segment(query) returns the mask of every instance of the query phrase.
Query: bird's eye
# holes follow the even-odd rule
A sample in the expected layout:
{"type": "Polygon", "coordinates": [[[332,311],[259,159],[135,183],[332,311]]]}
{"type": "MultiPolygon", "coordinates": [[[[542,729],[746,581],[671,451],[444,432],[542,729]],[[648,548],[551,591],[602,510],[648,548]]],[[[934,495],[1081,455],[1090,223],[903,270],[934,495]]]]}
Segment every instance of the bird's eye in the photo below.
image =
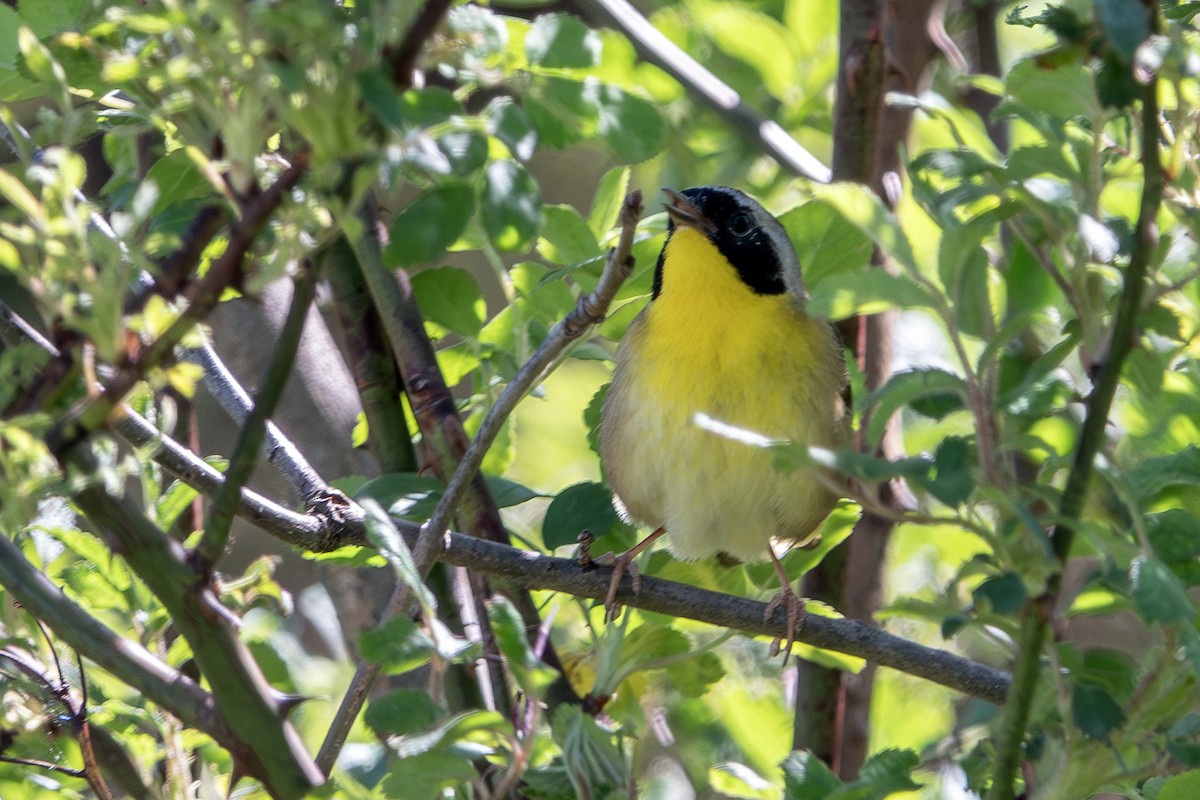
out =
{"type": "Polygon", "coordinates": [[[727,226],[730,233],[734,236],[739,238],[745,236],[751,232],[754,227],[754,223],[750,214],[744,211],[739,211],[732,216],[729,221],[727,226]]]}

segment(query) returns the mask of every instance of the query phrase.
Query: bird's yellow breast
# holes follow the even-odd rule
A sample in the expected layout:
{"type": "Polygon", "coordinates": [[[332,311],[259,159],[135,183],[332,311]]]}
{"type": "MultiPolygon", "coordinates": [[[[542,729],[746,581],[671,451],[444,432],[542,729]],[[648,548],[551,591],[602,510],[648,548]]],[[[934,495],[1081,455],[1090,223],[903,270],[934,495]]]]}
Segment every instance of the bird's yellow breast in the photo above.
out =
{"type": "Polygon", "coordinates": [[[762,558],[771,538],[805,538],[837,500],[812,472],[780,473],[773,467],[771,453],[699,428],[693,420],[698,413],[775,438],[833,447],[847,436],[839,395],[845,378],[838,346],[827,323],[805,315],[800,300],[791,294],[758,295],[741,281],[735,269],[699,231],[679,227],[666,246],[661,291],[631,327],[622,344],[605,414],[602,448],[610,482],[632,518],[652,526],[664,525],[676,554],[689,559],[725,552],[747,561],[762,558]]]}

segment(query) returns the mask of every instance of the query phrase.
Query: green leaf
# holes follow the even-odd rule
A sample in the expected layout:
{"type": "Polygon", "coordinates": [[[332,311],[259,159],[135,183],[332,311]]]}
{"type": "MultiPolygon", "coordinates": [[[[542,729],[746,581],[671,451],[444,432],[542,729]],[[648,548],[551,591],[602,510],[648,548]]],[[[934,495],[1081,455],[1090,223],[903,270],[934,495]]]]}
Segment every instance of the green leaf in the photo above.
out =
{"type": "Polygon", "coordinates": [[[532,157],[537,145],[537,131],[527,112],[513,101],[511,97],[504,96],[495,99],[488,104],[483,113],[483,118],[488,121],[491,132],[507,147],[514,158],[525,162],[532,157]]]}
{"type": "MultiPolygon", "coordinates": [[[[20,50],[17,33],[21,20],[14,9],[6,5],[0,5],[0,70],[14,70],[20,50]]],[[[1,95],[0,99],[4,99],[1,95]]]]}
{"type": "Polygon", "coordinates": [[[389,243],[383,254],[384,262],[391,267],[428,263],[440,257],[462,234],[474,210],[474,192],[467,185],[447,184],[424,191],[396,215],[389,229],[389,243]]]}
{"type": "Polygon", "coordinates": [[[1151,34],[1146,8],[1140,3],[1127,0],[1093,0],[1093,6],[1099,26],[1125,65],[1132,65],[1137,49],[1151,34]]]}
{"type": "Polygon", "coordinates": [[[435,644],[410,617],[397,616],[376,627],[364,631],[359,638],[360,651],[363,658],[381,666],[387,674],[403,674],[424,665],[430,661],[435,644]]]}
{"type": "Polygon", "coordinates": [[[794,751],[780,764],[784,774],[784,800],[825,800],[843,785],[839,778],[813,753],[806,751],[794,751]]]}
{"type": "Polygon", "coordinates": [[[1092,738],[1103,739],[1112,731],[1120,727],[1126,721],[1122,708],[1104,688],[1081,682],[1073,687],[1071,704],[1073,720],[1083,733],[1092,738]]]}
{"type": "Polygon", "coordinates": [[[144,180],[157,189],[157,197],[149,214],[156,218],[172,205],[187,200],[205,197],[211,193],[211,186],[184,149],[180,148],[172,152],[155,162],[148,171],[144,180]]]}
{"type": "Polygon", "coordinates": [[[542,535],[545,546],[551,549],[576,543],[580,534],[585,530],[589,530],[598,538],[608,533],[619,524],[620,520],[613,505],[611,492],[602,484],[584,481],[565,488],[553,500],[547,510],[543,522],[542,535]]]}
{"type": "Polygon", "coordinates": [[[568,265],[600,257],[600,248],[596,238],[587,224],[575,209],[566,205],[545,205],[542,209],[542,222],[537,250],[544,259],[555,264],[568,265]]]}
{"type": "Polygon", "coordinates": [[[469,338],[477,337],[483,326],[486,313],[486,304],[473,276],[465,269],[454,267],[444,267],[423,271],[413,276],[411,282],[414,296],[421,311],[428,320],[469,338]]]}
{"type": "Polygon", "coordinates": [[[413,560],[412,554],[403,538],[388,515],[378,503],[370,498],[364,498],[359,502],[366,514],[365,520],[368,538],[381,554],[385,556],[392,567],[399,581],[407,584],[429,616],[437,609],[437,600],[425,584],[413,560]]]}
{"type": "Polygon", "coordinates": [[[1078,59],[1063,60],[1062,64],[1044,56],[1035,56],[1018,61],[1010,70],[1006,78],[1006,88],[1010,97],[1018,103],[1056,119],[1067,119],[1080,116],[1096,120],[1102,112],[1092,79],[1078,59]]]}
{"type": "Polygon", "coordinates": [[[876,445],[881,441],[888,419],[898,410],[920,398],[954,398],[944,401],[948,407],[961,407],[966,403],[967,390],[966,383],[961,377],[937,368],[921,368],[894,374],[888,379],[887,383],[868,396],[863,402],[863,407],[871,409],[871,416],[866,432],[868,441],[876,445]]]}
{"type": "Polygon", "coordinates": [[[526,55],[531,64],[547,68],[586,68],[598,65],[602,48],[600,37],[576,17],[564,14],[548,14],[537,17],[527,34],[525,40],[526,55]]]}
{"type": "Polygon", "coordinates": [[[821,282],[813,291],[808,307],[815,315],[831,319],[842,319],[861,314],[874,314],[894,308],[932,308],[937,306],[935,298],[922,286],[906,275],[894,275],[881,270],[871,270],[858,273],[844,273],[833,275],[821,282]]]}
{"type": "Polygon", "coordinates": [[[359,74],[357,80],[365,104],[375,115],[378,120],[394,130],[403,132],[406,127],[405,113],[403,105],[393,83],[376,68],[359,74]]]}
{"type": "Polygon", "coordinates": [[[421,800],[444,797],[446,791],[468,784],[478,776],[470,756],[449,751],[437,750],[429,753],[390,759],[386,774],[379,786],[382,790],[380,796],[395,798],[410,798],[421,800]]]}
{"type": "Polygon", "coordinates": [[[911,777],[911,772],[919,766],[919,759],[916,753],[910,750],[888,749],[872,755],[861,768],[859,779],[832,795],[830,800],[845,798],[849,800],[882,800],[895,792],[912,791],[921,788],[920,784],[914,782],[911,777]]]}
{"type": "Polygon", "coordinates": [[[1193,800],[1200,795],[1200,770],[1193,770],[1169,777],[1159,790],[1156,800],[1193,800]]]}
{"type": "Polygon", "coordinates": [[[954,436],[945,438],[939,445],[935,453],[933,474],[926,480],[921,480],[920,484],[940,501],[949,506],[956,506],[965,502],[971,495],[975,487],[975,483],[971,468],[970,448],[966,439],[954,436]]]}
{"type": "Polygon", "coordinates": [[[1151,624],[1162,624],[1166,625],[1189,622],[1195,617],[1196,611],[1181,581],[1164,563],[1153,557],[1141,556],[1133,561],[1130,568],[1130,578],[1132,586],[1132,597],[1135,609],[1145,622],[1151,624]]]}
{"type": "Polygon", "coordinates": [[[180,515],[190,507],[199,494],[195,489],[181,481],[175,481],[168,488],[155,502],[155,522],[163,530],[170,528],[179,519],[180,515]]]}
{"type": "Polygon", "coordinates": [[[1153,553],[1164,562],[1182,579],[1189,585],[1200,585],[1200,539],[1195,533],[1200,524],[1196,516],[1182,509],[1169,509],[1158,514],[1149,515],[1146,519],[1146,529],[1153,553]]]}
{"type": "Polygon", "coordinates": [[[779,218],[795,248],[806,285],[811,291],[829,277],[843,273],[862,275],[869,266],[872,247],[870,239],[856,226],[849,221],[827,202],[812,201],[785,212],[779,218]]]}
{"type": "MultiPolygon", "coordinates": [[[[836,183],[814,186],[812,190],[815,198],[826,202],[848,221],[869,237],[883,250],[894,258],[903,267],[914,272],[918,271],[916,259],[906,234],[895,218],[887,209],[878,195],[863,185],[855,183],[836,183]]],[[[871,281],[877,277],[872,274],[871,281]]]]}
{"type": "Polygon", "coordinates": [[[598,112],[598,133],[620,158],[630,163],[639,163],[658,153],[663,147],[665,125],[657,107],[653,104],[611,85],[589,81],[587,87],[598,112]]]}
{"type": "Polygon", "coordinates": [[[1134,496],[1147,501],[1156,496],[1165,489],[1174,486],[1192,486],[1200,484],[1200,449],[1195,445],[1190,445],[1177,453],[1145,459],[1134,470],[1131,476],[1134,496]]]}
{"type": "Polygon", "coordinates": [[[61,31],[81,28],[85,22],[82,13],[86,5],[86,0],[22,0],[18,5],[22,21],[29,26],[37,37],[43,39],[61,31]]]}
{"type": "Polygon", "coordinates": [[[0,195],[15,207],[33,223],[39,227],[44,227],[47,221],[45,208],[21,181],[11,173],[0,168],[0,195]]]}
{"type": "Polygon", "coordinates": [[[750,3],[734,3],[717,0],[693,0],[689,5],[695,9],[696,18],[716,46],[733,58],[751,67],[764,88],[775,97],[781,99],[789,98],[795,92],[798,75],[803,69],[798,63],[794,37],[775,17],[752,8],[750,3]]]}
{"type": "Polygon", "coordinates": [[[539,690],[553,682],[557,674],[536,655],[529,641],[524,621],[514,605],[506,597],[498,596],[491,600],[488,606],[488,615],[496,641],[518,685],[528,696],[535,697],[539,690]]]}
{"type": "Polygon", "coordinates": [[[381,737],[419,732],[434,726],[443,715],[442,709],[437,706],[428,692],[408,689],[396,689],[380,697],[371,699],[364,715],[364,721],[371,730],[381,737]]]}
{"type": "Polygon", "coordinates": [[[599,181],[592,202],[587,222],[594,236],[598,239],[603,236],[617,224],[620,211],[628,190],[631,172],[629,166],[617,166],[607,171],[599,181]]]}
{"type": "Polygon", "coordinates": [[[1021,609],[1027,599],[1027,593],[1023,582],[1018,574],[1010,571],[987,579],[972,592],[976,605],[985,605],[998,614],[1015,614],[1021,609]]]}
{"type": "Polygon", "coordinates": [[[480,199],[482,223],[489,238],[497,249],[507,252],[523,251],[528,248],[537,232],[542,214],[542,201],[538,185],[522,165],[510,160],[497,160],[489,163],[486,169],[484,185],[480,199]]]}

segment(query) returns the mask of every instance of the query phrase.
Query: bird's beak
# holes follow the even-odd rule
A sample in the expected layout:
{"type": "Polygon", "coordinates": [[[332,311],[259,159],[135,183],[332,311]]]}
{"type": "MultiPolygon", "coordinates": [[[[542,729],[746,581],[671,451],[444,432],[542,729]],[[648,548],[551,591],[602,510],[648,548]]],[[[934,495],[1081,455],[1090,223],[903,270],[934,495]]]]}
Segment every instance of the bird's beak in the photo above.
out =
{"type": "Polygon", "coordinates": [[[714,226],[695,205],[680,193],[668,188],[661,189],[668,198],[668,202],[664,204],[664,208],[670,218],[676,225],[694,227],[706,233],[714,231],[714,226]]]}

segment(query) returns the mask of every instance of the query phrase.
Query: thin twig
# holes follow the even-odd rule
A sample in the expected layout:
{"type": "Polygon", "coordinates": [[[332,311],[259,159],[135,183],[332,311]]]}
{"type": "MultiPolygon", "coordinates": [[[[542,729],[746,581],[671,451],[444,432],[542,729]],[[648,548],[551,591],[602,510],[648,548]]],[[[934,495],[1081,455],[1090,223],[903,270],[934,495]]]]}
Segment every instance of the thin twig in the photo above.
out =
{"type": "Polygon", "coordinates": [[[55,425],[47,439],[56,454],[64,453],[101,426],[148,369],[160,364],[173,353],[176,345],[215,307],[225,289],[236,282],[241,274],[245,258],[252,244],[270,216],[308,169],[308,153],[302,152],[295,157],[293,164],[278,177],[275,182],[245,205],[241,219],[233,226],[229,242],[224,253],[200,280],[187,288],[187,306],[165,331],[136,358],[126,357],[114,376],[105,383],[102,392],[92,396],[80,407],[73,410],[55,425]]]}
{"type": "Polygon", "coordinates": [[[603,321],[613,298],[632,270],[633,260],[630,254],[637,225],[643,210],[641,191],[634,190],[626,197],[619,217],[620,233],[617,245],[609,252],[600,280],[592,293],[580,297],[575,309],[559,322],[539,348],[520,369],[488,412],[475,436],[446,487],[414,554],[419,564],[435,556],[441,541],[441,533],[446,529],[464,491],[477,472],[487,452],[506,421],[525,394],[541,380],[546,370],[568,346],[593,326],[603,321]]]}
{"type": "MultiPolygon", "coordinates": [[[[205,342],[201,347],[185,351],[183,358],[199,365],[204,369],[206,387],[218,403],[235,422],[244,424],[253,407],[253,402],[249,394],[225,364],[209,342],[205,342]]],[[[293,443],[279,429],[273,422],[267,422],[264,442],[268,460],[297,492],[305,503],[314,497],[328,493],[331,489],[293,443]]]]}
{"type": "Polygon", "coordinates": [[[294,279],[291,302],[263,381],[257,393],[251,410],[243,423],[220,490],[213,499],[203,533],[195,553],[205,569],[211,569],[224,551],[243,488],[250,477],[266,434],[266,426],[282,394],[293,365],[303,329],[315,294],[315,273],[309,264],[301,263],[294,279]]]}
{"type": "Polygon", "coordinates": [[[597,15],[623,33],[631,42],[641,58],[663,69],[743,136],[791,172],[814,181],[825,183],[830,180],[830,170],[797,142],[777,123],[763,116],[746,105],[735,91],[662,34],[626,0],[596,0],[587,3],[576,0],[572,3],[583,15],[597,15]]]}
{"type": "Polygon", "coordinates": [[[454,0],[427,0],[406,32],[402,41],[395,49],[385,48],[384,59],[390,65],[392,80],[398,90],[403,91],[411,87],[417,60],[427,40],[431,37],[452,4],[454,0]]]}

